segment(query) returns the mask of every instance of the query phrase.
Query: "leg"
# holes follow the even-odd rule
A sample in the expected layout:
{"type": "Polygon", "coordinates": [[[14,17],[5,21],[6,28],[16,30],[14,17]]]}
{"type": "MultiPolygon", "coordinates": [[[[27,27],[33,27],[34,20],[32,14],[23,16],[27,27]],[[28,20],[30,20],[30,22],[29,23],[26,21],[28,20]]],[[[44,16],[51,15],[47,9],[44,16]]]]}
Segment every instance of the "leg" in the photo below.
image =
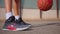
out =
{"type": "Polygon", "coordinates": [[[20,0],[14,0],[13,3],[14,3],[13,6],[14,11],[14,15],[16,19],[19,19],[20,15],[19,17],[19,6],[20,0]]]}
{"type": "Polygon", "coordinates": [[[19,4],[20,0],[14,0],[13,3],[14,3],[13,6],[14,12],[14,16],[18,16],[19,14],[19,4]]]}
{"type": "Polygon", "coordinates": [[[10,24],[15,20],[15,18],[12,13],[12,0],[5,0],[5,4],[6,12],[6,19],[5,23],[3,27],[3,30],[8,30],[8,28],[7,28],[9,25],[10,24]]]}
{"type": "Polygon", "coordinates": [[[7,19],[12,16],[12,0],[5,0],[5,4],[6,14],[6,19],[7,19]]]}
{"type": "Polygon", "coordinates": [[[12,11],[12,0],[5,0],[5,4],[6,12],[8,12],[12,11]]]}

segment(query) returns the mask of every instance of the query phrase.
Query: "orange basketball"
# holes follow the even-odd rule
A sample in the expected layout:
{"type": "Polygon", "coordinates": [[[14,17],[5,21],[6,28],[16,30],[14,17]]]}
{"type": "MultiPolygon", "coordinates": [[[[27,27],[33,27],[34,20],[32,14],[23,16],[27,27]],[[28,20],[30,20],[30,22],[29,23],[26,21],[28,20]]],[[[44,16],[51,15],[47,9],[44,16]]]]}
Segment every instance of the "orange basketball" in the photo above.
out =
{"type": "Polygon", "coordinates": [[[46,11],[52,8],[53,2],[53,0],[38,0],[37,4],[39,9],[43,11],[46,11]]]}

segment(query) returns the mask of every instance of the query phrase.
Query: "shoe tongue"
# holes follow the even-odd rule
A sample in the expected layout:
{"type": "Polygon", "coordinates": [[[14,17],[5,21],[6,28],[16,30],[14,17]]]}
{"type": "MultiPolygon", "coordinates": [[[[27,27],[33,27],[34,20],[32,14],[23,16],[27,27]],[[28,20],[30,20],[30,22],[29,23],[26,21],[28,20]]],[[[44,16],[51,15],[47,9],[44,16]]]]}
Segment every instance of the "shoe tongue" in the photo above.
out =
{"type": "Polygon", "coordinates": [[[6,20],[11,22],[16,19],[15,18],[14,16],[10,16],[12,17],[8,17],[10,18],[6,20]]]}

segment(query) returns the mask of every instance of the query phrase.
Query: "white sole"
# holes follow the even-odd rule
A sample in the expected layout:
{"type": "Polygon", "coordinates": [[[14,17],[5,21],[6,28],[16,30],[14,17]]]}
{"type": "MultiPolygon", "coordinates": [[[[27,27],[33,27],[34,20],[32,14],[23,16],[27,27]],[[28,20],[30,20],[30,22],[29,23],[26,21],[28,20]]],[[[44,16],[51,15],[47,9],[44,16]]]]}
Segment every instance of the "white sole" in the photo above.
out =
{"type": "Polygon", "coordinates": [[[7,29],[1,29],[4,30],[9,30],[7,29]]]}

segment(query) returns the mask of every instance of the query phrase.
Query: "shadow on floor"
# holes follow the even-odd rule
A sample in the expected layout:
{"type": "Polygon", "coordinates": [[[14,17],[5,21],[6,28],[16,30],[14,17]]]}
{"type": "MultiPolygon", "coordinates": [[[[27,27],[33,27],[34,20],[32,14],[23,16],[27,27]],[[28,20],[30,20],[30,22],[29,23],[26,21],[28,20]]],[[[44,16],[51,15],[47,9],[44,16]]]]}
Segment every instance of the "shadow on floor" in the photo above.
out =
{"type": "Polygon", "coordinates": [[[32,25],[32,27],[43,27],[53,25],[60,26],[60,23],[46,23],[48,24],[44,24],[32,25]]]}

